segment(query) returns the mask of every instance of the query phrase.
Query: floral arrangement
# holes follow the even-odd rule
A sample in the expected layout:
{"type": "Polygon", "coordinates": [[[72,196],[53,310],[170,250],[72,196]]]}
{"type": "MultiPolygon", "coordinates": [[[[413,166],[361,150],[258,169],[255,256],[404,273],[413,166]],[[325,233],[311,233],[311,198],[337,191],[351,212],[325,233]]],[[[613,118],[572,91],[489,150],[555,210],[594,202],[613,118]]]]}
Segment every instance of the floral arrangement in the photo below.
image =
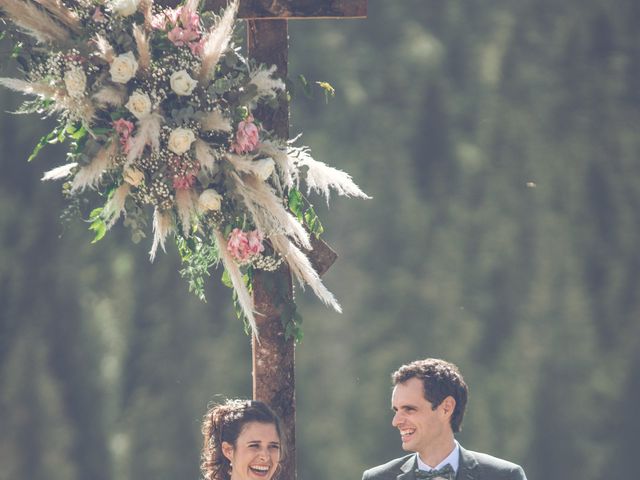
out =
{"type": "Polygon", "coordinates": [[[313,269],[306,253],[311,250],[310,235],[320,235],[322,228],[310,204],[300,191],[300,182],[329,198],[330,188],[342,195],[368,198],[346,173],[313,159],[307,147],[297,147],[263,127],[254,114],[257,106],[276,108],[279,97],[286,94],[284,81],[276,76],[275,66],[259,65],[243,57],[233,37],[239,0],[233,0],[220,15],[199,11],[198,0],[189,0],[176,8],[159,7],[149,0],[0,0],[0,11],[17,27],[8,30],[21,49],[17,52],[25,79],[0,78],[1,85],[36,97],[24,103],[19,112],[55,115],[58,126],[38,143],[32,157],[47,143],[69,141],[68,162],[46,172],[42,180],[64,180],[63,190],[72,211],[89,217],[96,242],[122,217],[136,242],[153,230],[150,253],[151,261],[170,236],[174,236],[192,289],[202,296],[204,279],[210,267],[221,261],[225,270],[224,281],[234,288],[234,295],[246,319],[255,330],[254,307],[246,279],[254,269],[275,270],[284,261],[303,286],[308,284],[320,299],[340,312],[340,306],[313,269]],[[98,202],[97,207],[83,213],[83,205],[98,202]]]}

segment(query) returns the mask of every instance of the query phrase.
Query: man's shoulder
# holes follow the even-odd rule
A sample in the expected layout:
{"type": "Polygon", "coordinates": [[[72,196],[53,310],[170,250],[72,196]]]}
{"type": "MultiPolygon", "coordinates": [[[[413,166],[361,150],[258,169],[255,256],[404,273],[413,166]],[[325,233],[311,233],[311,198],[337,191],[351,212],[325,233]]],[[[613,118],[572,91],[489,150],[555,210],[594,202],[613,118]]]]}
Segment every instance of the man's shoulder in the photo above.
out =
{"type": "Polygon", "coordinates": [[[508,473],[511,472],[518,475],[514,478],[526,478],[522,469],[518,464],[484,453],[461,449],[461,460],[466,456],[467,458],[471,458],[476,461],[482,471],[495,473],[502,472],[508,473]]]}
{"type": "Polygon", "coordinates": [[[390,476],[394,478],[401,473],[401,468],[406,462],[416,455],[414,454],[410,454],[403,457],[397,458],[378,466],[366,470],[363,475],[363,480],[383,478],[390,476]]]}

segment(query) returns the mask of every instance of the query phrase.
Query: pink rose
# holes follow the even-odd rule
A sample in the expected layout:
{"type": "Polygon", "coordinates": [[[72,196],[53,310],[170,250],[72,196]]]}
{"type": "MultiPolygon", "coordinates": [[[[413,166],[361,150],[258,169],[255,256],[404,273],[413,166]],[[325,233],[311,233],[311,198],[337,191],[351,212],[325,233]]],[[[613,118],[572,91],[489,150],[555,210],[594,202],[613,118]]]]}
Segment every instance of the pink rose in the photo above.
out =
{"type": "Polygon", "coordinates": [[[193,55],[198,57],[202,56],[202,54],[204,46],[206,40],[203,36],[199,41],[195,42],[192,42],[188,43],[189,48],[190,48],[193,55]]]}
{"type": "Polygon", "coordinates": [[[177,190],[186,190],[190,188],[194,185],[196,178],[193,174],[189,173],[183,175],[175,175],[173,179],[173,187],[177,190]]]}
{"type": "Polygon", "coordinates": [[[200,18],[198,14],[182,6],[179,17],[182,25],[185,29],[193,31],[199,34],[200,32],[200,18]]]}
{"type": "Polygon", "coordinates": [[[135,128],[133,123],[122,118],[111,123],[119,137],[120,144],[123,149],[124,153],[128,153],[130,147],[130,143],[129,141],[131,134],[135,128]]]}
{"type": "Polygon", "coordinates": [[[253,117],[249,116],[247,120],[239,122],[236,134],[236,139],[231,148],[235,153],[240,154],[246,153],[255,150],[259,143],[259,131],[257,126],[253,122],[253,117]]]}
{"type": "Polygon", "coordinates": [[[248,233],[248,248],[251,255],[257,255],[264,251],[264,246],[262,242],[263,241],[263,237],[262,233],[257,230],[248,233]]]}
{"type": "Polygon", "coordinates": [[[234,259],[239,262],[245,262],[249,258],[248,251],[248,240],[246,234],[241,230],[235,227],[230,234],[227,243],[227,249],[234,259]]]}
{"type": "Polygon", "coordinates": [[[193,30],[183,29],[177,26],[175,26],[167,35],[169,39],[174,45],[178,46],[182,46],[199,38],[199,34],[193,30]]]}
{"type": "Polygon", "coordinates": [[[247,233],[235,227],[230,234],[227,243],[227,250],[238,263],[245,263],[261,253],[264,249],[262,233],[257,230],[252,231],[247,233]]]}
{"type": "Polygon", "coordinates": [[[166,26],[167,22],[167,18],[166,18],[165,14],[156,14],[158,15],[153,15],[151,22],[152,29],[153,28],[159,30],[164,30],[166,26]]]}

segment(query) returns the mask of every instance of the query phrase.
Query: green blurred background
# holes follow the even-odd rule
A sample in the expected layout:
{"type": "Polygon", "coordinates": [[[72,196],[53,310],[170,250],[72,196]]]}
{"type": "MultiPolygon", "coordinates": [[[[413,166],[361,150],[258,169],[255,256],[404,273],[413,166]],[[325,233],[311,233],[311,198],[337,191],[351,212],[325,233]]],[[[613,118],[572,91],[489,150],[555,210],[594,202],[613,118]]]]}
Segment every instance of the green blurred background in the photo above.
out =
{"type": "MultiPolygon", "coordinates": [[[[640,254],[640,160],[640,3],[635,0],[397,0],[369,0],[368,20],[290,22],[290,73],[330,82],[338,93],[329,104],[298,95],[292,108],[292,133],[301,132],[317,158],[350,172],[373,201],[333,199],[329,209],[317,198],[326,236],[341,257],[324,279],[345,307],[342,316],[327,309],[308,293],[297,291],[305,337],[297,350],[298,468],[300,480],[359,479],[363,469],[401,455],[399,436],[391,426],[389,374],[402,362],[439,355],[460,365],[472,393],[460,440],[466,446],[521,463],[532,480],[635,478],[635,446],[640,434],[640,349],[640,254]]],[[[207,305],[188,293],[174,250],[148,263],[149,236],[136,246],[120,224],[96,246],[81,220],[65,231],[58,218],[63,206],[59,183],[40,183],[42,172],[64,162],[64,151],[50,147],[31,165],[24,161],[48,125],[35,119],[1,114],[0,119],[0,480],[181,480],[198,478],[199,422],[209,400],[251,395],[250,344],[232,310],[229,290],[219,284],[217,271],[209,283],[207,305]]],[[[14,110],[23,99],[2,89],[1,110],[14,110]]]]}

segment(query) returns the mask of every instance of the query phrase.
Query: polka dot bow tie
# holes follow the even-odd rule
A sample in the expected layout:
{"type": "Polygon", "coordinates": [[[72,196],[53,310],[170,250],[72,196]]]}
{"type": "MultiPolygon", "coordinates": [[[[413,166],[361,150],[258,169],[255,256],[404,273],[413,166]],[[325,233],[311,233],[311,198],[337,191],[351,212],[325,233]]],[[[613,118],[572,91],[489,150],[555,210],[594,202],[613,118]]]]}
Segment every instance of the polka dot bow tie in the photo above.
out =
{"type": "Polygon", "coordinates": [[[415,476],[417,480],[433,480],[440,479],[453,480],[455,477],[455,472],[450,464],[446,464],[445,466],[440,469],[435,469],[428,471],[421,470],[417,470],[415,476]]]}

